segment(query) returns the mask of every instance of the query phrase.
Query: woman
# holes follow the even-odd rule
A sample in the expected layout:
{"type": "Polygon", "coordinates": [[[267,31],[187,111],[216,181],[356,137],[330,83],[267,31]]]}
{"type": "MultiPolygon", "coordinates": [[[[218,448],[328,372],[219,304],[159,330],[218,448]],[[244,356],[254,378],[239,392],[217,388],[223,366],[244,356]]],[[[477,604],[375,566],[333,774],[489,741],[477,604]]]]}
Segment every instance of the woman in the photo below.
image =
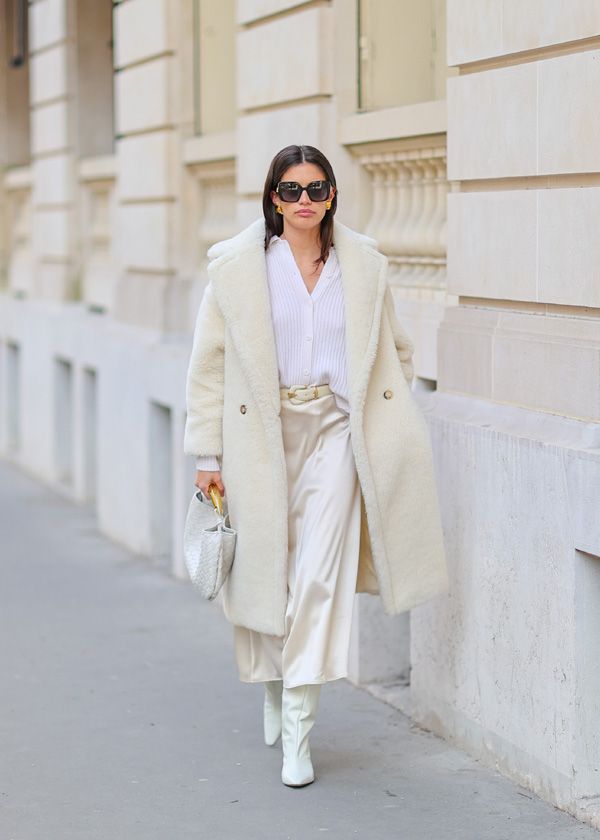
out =
{"type": "Polygon", "coordinates": [[[386,276],[387,258],[376,250],[375,242],[334,220],[338,193],[333,169],[324,155],[312,146],[288,146],[274,156],[265,181],[262,216],[234,237],[209,248],[208,282],[198,314],[186,386],[187,406],[184,451],[197,456],[196,486],[205,493],[213,482],[226,497],[231,524],[238,532],[235,561],[222,591],[223,612],[233,625],[235,653],[241,681],[265,683],[264,738],[273,745],[281,733],[283,753],[282,782],[299,787],[314,781],[308,737],[315,718],[322,683],[347,676],[354,592],[380,593],[385,613],[396,614],[447,590],[447,575],[428,429],[411,393],[413,345],[398,323],[386,276]]]}

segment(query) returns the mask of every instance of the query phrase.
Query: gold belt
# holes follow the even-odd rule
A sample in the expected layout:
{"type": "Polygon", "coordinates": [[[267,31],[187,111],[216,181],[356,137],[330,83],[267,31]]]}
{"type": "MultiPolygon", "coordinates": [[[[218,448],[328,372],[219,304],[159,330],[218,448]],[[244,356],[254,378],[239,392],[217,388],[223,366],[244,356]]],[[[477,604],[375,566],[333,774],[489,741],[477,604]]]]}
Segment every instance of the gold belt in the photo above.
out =
{"type": "Polygon", "coordinates": [[[282,398],[287,398],[294,404],[310,401],[319,397],[333,393],[327,383],[320,385],[299,385],[281,388],[280,391],[282,398]]]}

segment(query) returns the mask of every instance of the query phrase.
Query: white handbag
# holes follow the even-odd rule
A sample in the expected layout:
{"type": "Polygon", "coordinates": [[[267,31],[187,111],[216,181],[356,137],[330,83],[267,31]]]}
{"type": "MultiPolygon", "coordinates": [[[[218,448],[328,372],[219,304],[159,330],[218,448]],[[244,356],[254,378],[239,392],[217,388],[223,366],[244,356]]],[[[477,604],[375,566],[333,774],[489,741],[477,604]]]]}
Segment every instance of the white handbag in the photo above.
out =
{"type": "Polygon", "coordinates": [[[216,485],[212,484],[209,488],[210,499],[199,490],[194,493],[189,505],[184,528],[183,540],[184,560],[193,585],[206,600],[214,600],[227,577],[233,564],[237,534],[230,526],[229,513],[224,511],[222,497],[216,485]]]}

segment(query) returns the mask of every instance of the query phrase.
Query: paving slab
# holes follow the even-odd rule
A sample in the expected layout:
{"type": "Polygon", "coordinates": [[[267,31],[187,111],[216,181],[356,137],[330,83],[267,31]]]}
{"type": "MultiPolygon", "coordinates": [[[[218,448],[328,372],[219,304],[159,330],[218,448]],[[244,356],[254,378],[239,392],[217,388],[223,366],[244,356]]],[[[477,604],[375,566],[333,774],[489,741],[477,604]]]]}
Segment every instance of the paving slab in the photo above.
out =
{"type": "Polygon", "coordinates": [[[266,840],[310,840],[317,838],[385,840],[597,840],[598,832],[548,804],[434,736],[417,728],[400,712],[342,679],[323,686],[317,721],[310,737],[316,783],[296,790],[282,785],[280,743],[270,748],[262,743],[262,686],[240,683],[235,666],[231,630],[218,605],[201,601],[188,582],[175,579],[165,567],[121,548],[99,534],[92,509],[76,506],[7,462],[0,462],[0,840],[266,840]]]}

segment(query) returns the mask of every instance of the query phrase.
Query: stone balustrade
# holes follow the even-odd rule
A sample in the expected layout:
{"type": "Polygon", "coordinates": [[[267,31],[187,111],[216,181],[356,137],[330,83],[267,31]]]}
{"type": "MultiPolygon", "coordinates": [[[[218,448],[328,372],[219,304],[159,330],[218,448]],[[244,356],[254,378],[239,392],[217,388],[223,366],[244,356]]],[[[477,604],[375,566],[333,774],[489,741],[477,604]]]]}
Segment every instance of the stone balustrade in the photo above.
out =
{"type": "Polygon", "coordinates": [[[190,165],[190,171],[195,180],[197,191],[195,204],[196,220],[195,232],[199,250],[198,264],[201,265],[205,258],[207,249],[215,242],[234,235],[236,231],[235,221],[236,217],[235,161],[233,158],[225,160],[197,163],[190,165]]]}
{"type": "Polygon", "coordinates": [[[29,167],[21,167],[7,172],[4,178],[4,194],[6,205],[7,243],[7,262],[6,271],[8,288],[15,297],[31,297],[34,293],[34,262],[32,252],[32,234],[31,171],[29,167]]]}
{"type": "Polygon", "coordinates": [[[390,271],[390,283],[405,289],[402,297],[443,300],[445,295],[446,275],[446,197],[448,190],[446,174],[446,146],[433,145],[419,148],[371,152],[360,151],[358,160],[368,174],[372,192],[371,212],[364,231],[377,240],[379,248],[389,257],[390,271]]]}
{"type": "Polygon", "coordinates": [[[116,167],[115,160],[112,156],[85,159],[80,163],[79,178],[82,213],[80,217],[81,267],[81,297],[90,309],[109,312],[113,310],[115,277],[116,273],[114,255],[114,235],[116,196],[116,167]]]}

